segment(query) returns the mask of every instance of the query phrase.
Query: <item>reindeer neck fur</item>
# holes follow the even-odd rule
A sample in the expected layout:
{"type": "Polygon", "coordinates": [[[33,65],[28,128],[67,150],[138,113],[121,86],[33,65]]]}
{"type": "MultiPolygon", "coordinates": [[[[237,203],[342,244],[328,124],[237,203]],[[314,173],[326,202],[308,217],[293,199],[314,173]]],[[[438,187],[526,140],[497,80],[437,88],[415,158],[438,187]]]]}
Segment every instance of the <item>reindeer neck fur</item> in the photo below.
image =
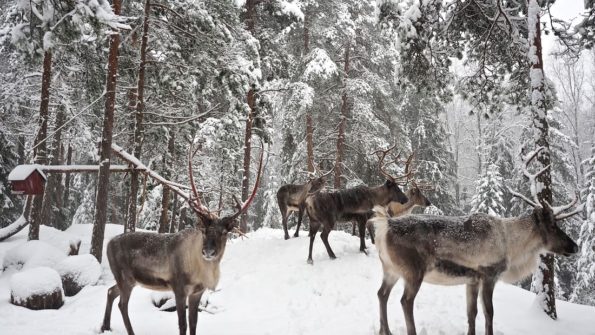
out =
{"type": "Polygon", "coordinates": [[[516,282],[525,278],[532,273],[538,267],[539,254],[544,251],[544,246],[541,238],[535,227],[535,219],[532,214],[519,217],[502,219],[502,223],[507,241],[507,270],[501,275],[501,280],[511,283],[516,282]]]}
{"type": "Polygon", "coordinates": [[[413,210],[416,206],[413,201],[410,200],[404,204],[401,204],[397,202],[390,202],[389,205],[389,212],[390,216],[394,217],[399,216],[411,214],[413,210]]]}

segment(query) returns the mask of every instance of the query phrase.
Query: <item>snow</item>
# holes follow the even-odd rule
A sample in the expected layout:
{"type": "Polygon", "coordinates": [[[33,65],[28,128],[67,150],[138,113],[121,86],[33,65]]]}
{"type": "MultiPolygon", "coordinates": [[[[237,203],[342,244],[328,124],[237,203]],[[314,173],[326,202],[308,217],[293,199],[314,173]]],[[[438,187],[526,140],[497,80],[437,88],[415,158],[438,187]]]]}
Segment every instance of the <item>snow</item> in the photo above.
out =
{"type": "Polygon", "coordinates": [[[24,180],[32,173],[36,170],[41,174],[44,179],[47,179],[45,175],[41,169],[41,166],[36,164],[26,164],[24,165],[19,165],[12,170],[9,175],[8,178],[9,181],[20,181],[24,180]]]}
{"type": "MultiPolygon", "coordinates": [[[[200,313],[198,324],[198,334],[222,334],[261,335],[282,333],[288,335],[373,334],[378,332],[378,302],[376,293],[381,283],[381,267],[376,249],[367,241],[369,256],[359,253],[359,239],[343,232],[333,230],[328,239],[339,259],[330,260],[320,239],[316,239],[314,250],[315,266],[306,265],[309,238],[305,236],[284,241],[282,230],[264,228],[249,234],[249,238],[230,241],[221,265],[221,279],[218,290],[208,295],[208,306],[214,306],[215,314],[200,313]]],[[[86,287],[74,297],[65,297],[65,305],[58,310],[33,311],[9,304],[9,274],[0,273],[0,328],[3,334],[97,334],[103,317],[107,290],[114,282],[106,260],[102,265],[102,276],[98,285],[86,287]]],[[[536,295],[509,284],[498,284],[494,293],[495,316],[494,323],[496,334],[557,334],[594,335],[593,318],[595,308],[558,301],[558,321],[552,321],[534,304],[536,295]]],[[[466,334],[465,288],[461,286],[446,287],[423,284],[415,303],[415,316],[419,334],[466,334]]],[[[128,307],[134,331],[139,334],[169,334],[177,332],[177,314],[160,311],[152,304],[153,291],[138,287],[133,292],[128,307]]],[[[388,303],[390,328],[394,335],[405,334],[405,325],[399,300],[403,287],[400,281],[394,289],[388,303]]],[[[83,252],[89,249],[92,225],[74,225],[66,231],[81,238],[83,252]]],[[[112,312],[112,334],[126,334],[119,310],[115,305],[112,312]]],[[[107,224],[105,242],[123,230],[122,226],[107,224]]],[[[478,333],[483,335],[483,317],[480,309],[477,322],[478,333]]],[[[27,233],[22,232],[14,236],[24,242],[27,233]]],[[[6,244],[0,242],[0,253],[6,244]]]]}
{"type": "Polygon", "coordinates": [[[18,302],[27,300],[30,297],[35,295],[50,294],[58,291],[62,291],[62,283],[60,277],[56,271],[48,267],[37,267],[12,275],[10,282],[10,290],[14,300],[18,302]]]}
{"type": "Polygon", "coordinates": [[[55,268],[62,277],[68,276],[75,282],[81,286],[94,285],[97,283],[101,275],[101,266],[95,257],[89,254],[85,254],[83,255],[79,255],[67,257],[55,266],[55,268]]]}
{"type": "Polygon", "coordinates": [[[10,249],[5,253],[3,260],[3,270],[12,269],[18,270],[23,269],[29,269],[41,266],[52,267],[63,259],[67,257],[67,254],[55,247],[45,242],[37,240],[31,240],[10,249]]]}

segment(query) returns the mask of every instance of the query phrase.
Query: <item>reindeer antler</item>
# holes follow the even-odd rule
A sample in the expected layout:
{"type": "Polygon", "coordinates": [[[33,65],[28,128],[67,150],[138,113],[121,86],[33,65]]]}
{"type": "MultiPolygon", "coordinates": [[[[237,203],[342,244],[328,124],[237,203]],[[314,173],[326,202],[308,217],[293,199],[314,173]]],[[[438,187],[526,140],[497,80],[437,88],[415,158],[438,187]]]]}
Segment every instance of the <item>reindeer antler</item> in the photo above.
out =
{"type": "Polygon", "coordinates": [[[257,178],[255,182],[254,187],[250,196],[240,207],[239,201],[235,197],[236,204],[239,208],[237,212],[229,217],[233,219],[236,218],[247,210],[250,205],[254,199],[256,195],[258,187],[260,183],[262,172],[264,152],[264,144],[261,140],[261,148],[259,164],[257,175],[257,178]]]}
{"type": "Polygon", "coordinates": [[[523,173],[525,177],[527,177],[530,183],[531,193],[533,200],[531,200],[519,193],[514,191],[509,187],[508,188],[512,195],[523,200],[532,207],[542,207],[544,205],[552,209],[555,219],[560,220],[573,216],[583,211],[584,204],[579,205],[572,212],[562,213],[565,211],[570,209],[575,206],[578,201],[578,194],[576,194],[574,199],[568,204],[561,206],[552,208],[550,204],[546,202],[542,205],[537,196],[538,191],[537,186],[537,178],[551,168],[551,164],[543,168],[534,174],[530,173],[528,167],[531,162],[545,147],[540,147],[522,157],[524,161],[523,168],[523,173]]]}
{"type": "MultiPolygon", "coordinates": [[[[379,172],[387,179],[395,183],[403,186],[407,184],[410,180],[413,173],[411,169],[411,164],[414,157],[413,153],[409,156],[405,162],[405,174],[400,176],[393,176],[386,171],[385,172],[384,166],[387,164],[384,164],[384,160],[387,154],[396,147],[396,142],[394,145],[385,150],[380,149],[373,152],[373,154],[376,154],[379,160],[379,172]]],[[[387,163],[390,164],[398,162],[401,154],[400,151],[391,162],[387,163]]]]}
{"type": "Polygon", "coordinates": [[[196,152],[196,150],[193,154],[193,146],[191,142],[188,152],[188,166],[189,182],[190,180],[192,194],[188,197],[188,202],[191,208],[202,218],[211,218],[213,214],[208,210],[208,208],[203,205],[200,200],[200,196],[198,192],[194,181],[192,165],[192,159],[196,152]]]}

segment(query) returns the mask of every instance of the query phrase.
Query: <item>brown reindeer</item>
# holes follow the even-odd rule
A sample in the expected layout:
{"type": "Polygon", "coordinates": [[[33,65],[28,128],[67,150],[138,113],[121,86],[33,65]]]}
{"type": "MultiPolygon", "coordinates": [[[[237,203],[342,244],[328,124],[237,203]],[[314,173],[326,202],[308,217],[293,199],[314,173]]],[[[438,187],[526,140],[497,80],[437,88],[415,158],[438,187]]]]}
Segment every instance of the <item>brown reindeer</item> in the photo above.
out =
{"type": "MultiPolygon", "coordinates": [[[[414,300],[422,282],[444,285],[467,284],[468,335],[474,335],[478,295],[481,294],[485,319],[485,334],[493,335],[493,306],[492,299],[494,287],[497,281],[515,282],[530,274],[537,266],[539,253],[548,252],[568,256],[579,251],[576,243],[558,227],[557,221],[579,213],[581,208],[565,214],[577,201],[554,210],[547,204],[541,204],[535,195],[532,201],[517,193],[513,193],[534,207],[531,214],[513,218],[501,218],[479,213],[458,217],[427,215],[409,215],[397,218],[378,217],[374,219],[377,235],[376,243],[383,269],[383,282],[378,292],[380,316],[380,335],[390,335],[387,319],[387,301],[394,285],[401,277],[404,281],[404,291],[401,299],[408,335],[416,335],[413,311],[414,300]]],[[[535,174],[530,174],[525,166],[524,171],[535,191],[535,178],[550,166],[535,174]]],[[[526,166],[542,148],[527,156],[526,166]]]]}
{"type": "MultiPolygon", "coordinates": [[[[313,244],[316,234],[322,225],[322,229],[321,238],[331,259],[335,259],[336,257],[328,242],[328,236],[338,220],[346,220],[350,215],[367,213],[375,206],[386,206],[392,201],[404,203],[408,200],[399,187],[399,178],[393,177],[384,171],[383,162],[386,155],[390,150],[394,149],[395,145],[386,150],[381,150],[377,151],[379,159],[379,172],[387,178],[385,184],[375,187],[361,186],[349,189],[333,192],[319,192],[310,196],[306,200],[306,207],[310,222],[310,239],[308,259],[307,262],[313,265],[312,252],[313,244]]],[[[360,237],[360,250],[365,252],[365,244],[364,237],[360,237]]],[[[408,178],[410,174],[406,173],[403,177],[408,178]]],[[[408,168],[410,160],[408,160],[408,168]]]]}
{"type": "Polygon", "coordinates": [[[196,331],[198,307],[203,292],[207,289],[214,290],[218,283],[220,274],[219,265],[224,253],[229,232],[237,228],[237,218],[247,210],[254,199],[260,181],[264,151],[262,147],[257,177],[251,196],[241,205],[234,196],[239,209],[234,214],[220,218],[201,204],[199,195],[193,180],[190,149],[188,162],[189,174],[193,196],[181,194],[200,219],[201,224],[194,228],[171,234],[160,234],[144,232],[129,232],[115,237],[107,244],[107,254],[110,267],[117,284],[108,289],[106,308],[102,327],[102,331],[110,330],[111,311],[114,299],[120,295],[119,306],[128,335],[134,334],[128,314],[128,302],[133,289],[137,284],[153,290],[167,291],[172,290],[175,296],[177,314],[180,334],[186,334],[187,327],[186,318],[186,301],[188,299],[190,334],[195,335],[196,331]]]}
{"type": "Polygon", "coordinates": [[[294,211],[298,211],[298,221],[294,236],[294,237],[298,237],[305,207],[305,201],[308,195],[317,192],[325,186],[325,177],[333,171],[333,169],[319,177],[311,179],[306,184],[287,184],[280,187],[277,193],[277,201],[282,217],[282,224],[284,231],[284,237],[286,240],[290,238],[288,232],[287,223],[289,214],[294,211]]]}
{"type": "MultiPolygon", "coordinates": [[[[412,180],[412,187],[407,190],[405,194],[409,200],[406,203],[402,204],[398,202],[392,202],[388,204],[388,216],[393,217],[397,217],[409,214],[417,207],[421,207],[424,208],[431,205],[430,200],[423,194],[422,190],[431,188],[424,186],[418,185],[412,180]]],[[[374,211],[370,211],[365,214],[358,214],[344,221],[353,221],[352,235],[355,235],[355,226],[358,225],[360,232],[360,238],[362,235],[362,230],[365,234],[365,229],[367,228],[370,235],[370,239],[373,245],[375,243],[374,238],[374,226],[371,220],[374,216],[374,211]]]]}

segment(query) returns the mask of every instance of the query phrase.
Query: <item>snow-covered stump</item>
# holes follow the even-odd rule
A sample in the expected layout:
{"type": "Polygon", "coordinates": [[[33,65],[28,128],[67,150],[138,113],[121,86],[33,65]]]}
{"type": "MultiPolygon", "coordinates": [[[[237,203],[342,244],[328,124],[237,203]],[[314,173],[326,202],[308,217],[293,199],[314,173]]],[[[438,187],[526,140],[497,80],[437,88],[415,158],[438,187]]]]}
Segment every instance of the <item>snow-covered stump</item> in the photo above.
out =
{"type": "Polygon", "coordinates": [[[63,304],[63,293],[62,284],[58,272],[48,267],[38,267],[32,269],[20,272],[13,275],[10,280],[11,303],[15,305],[24,307],[35,310],[48,309],[59,309],[63,304]]]}
{"type": "Polygon", "coordinates": [[[32,240],[8,250],[4,257],[2,267],[5,270],[11,268],[16,270],[25,269],[23,270],[39,267],[53,267],[67,256],[65,252],[45,242],[37,240],[32,240]]]}
{"type": "Polygon", "coordinates": [[[95,285],[98,281],[101,274],[101,266],[95,257],[89,254],[83,255],[69,256],[56,265],[55,269],[57,270],[60,276],[64,291],[66,296],[71,296],[75,295],[82,290],[83,287],[90,285],[95,285]]]}

